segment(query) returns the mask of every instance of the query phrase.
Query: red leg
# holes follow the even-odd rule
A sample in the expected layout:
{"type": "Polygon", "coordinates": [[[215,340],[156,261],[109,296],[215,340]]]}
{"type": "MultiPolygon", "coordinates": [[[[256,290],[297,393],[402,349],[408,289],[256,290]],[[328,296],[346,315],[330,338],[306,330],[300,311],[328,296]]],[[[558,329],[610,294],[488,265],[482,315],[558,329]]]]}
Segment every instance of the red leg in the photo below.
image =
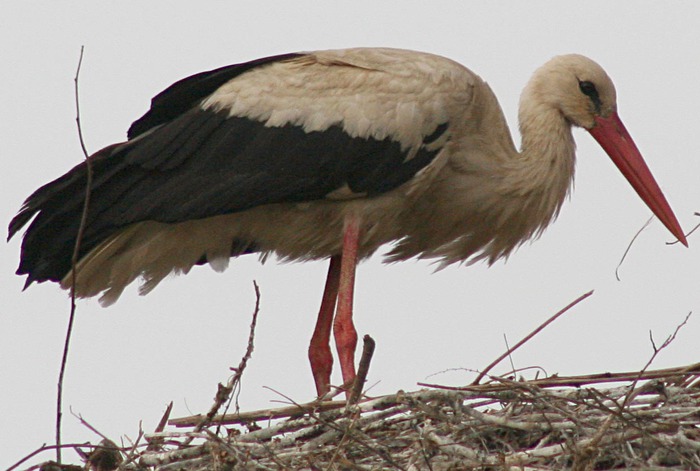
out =
{"type": "Polygon", "coordinates": [[[321,304],[314,332],[308,350],[308,355],[318,395],[320,397],[327,393],[329,389],[333,361],[329,343],[331,328],[338,292],[341,269],[341,256],[333,256],[330,260],[329,268],[321,304]]]}
{"type": "Polygon", "coordinates": [[[351,215],[346,217],[344,232],[342,257],[340,270],[338,296],[335,318],[333,328],[334,336],[344,383],[345,386],[351,386],[355,378],[355,369],[354,360],[357,341],[357,334],[352,320],[354,284],[358,253],[360,226],[359,218],[351,215]]]}

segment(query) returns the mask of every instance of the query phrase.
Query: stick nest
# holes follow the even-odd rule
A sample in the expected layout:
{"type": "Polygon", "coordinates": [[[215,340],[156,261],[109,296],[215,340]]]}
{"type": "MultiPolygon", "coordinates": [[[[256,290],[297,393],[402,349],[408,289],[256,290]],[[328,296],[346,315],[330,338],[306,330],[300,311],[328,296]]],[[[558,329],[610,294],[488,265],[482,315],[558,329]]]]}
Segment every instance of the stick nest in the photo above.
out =
{"type": "MultiPolygon", "coordinates": [[[[644,372],[549,378],[529,381],[493,378],[488,383],[461,388],[434,387],[414,392],[405,392],[364,400],[355,405],[346,406],[344,401],[326,401],[291,405],[283,408],[215,416],[203,427],[203,415],[170,420],[168,430],[145,435],[146,444],[112,451],[121,455],[119,467],[126,470],[193,471],[206,470],[329,469],[368,470],[391,469],[415,470],[490,469],[700,469],[700,364],[685,367],[644,372]]],[[[93,464],[92,469],[106,469],[93,464]]]]}

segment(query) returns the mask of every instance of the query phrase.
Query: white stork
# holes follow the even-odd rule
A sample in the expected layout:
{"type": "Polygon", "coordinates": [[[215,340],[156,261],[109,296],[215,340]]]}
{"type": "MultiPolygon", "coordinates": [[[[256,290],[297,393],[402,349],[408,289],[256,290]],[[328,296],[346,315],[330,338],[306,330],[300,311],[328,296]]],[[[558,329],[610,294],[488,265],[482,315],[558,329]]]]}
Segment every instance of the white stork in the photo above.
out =
{"type": "Polygon", "coordinates": [[[33,282],[56,281],[82,298],[100,294],[103,305],[114,303],[128,284],[140,277],[142,295],[150,291],[169,273],[187,273],[194,265],[208,263],[217,271],[225,269],[230,258],[248,253],[273,254],[285,260],[330,259],[330,267],[309,355],[318,395],[328,392],[332,362],[329,340],[332,325],[345,385],[355,378],[354,357],[357,336],[352,321],[353,284],[357,261],[368,257],[384,244],[394,243],[385,260],[398,261],[415,257],[437,259],[441,265],[484,259],[490,263],[509,254],[525,240],[538,236],[557,215],[570,189],[574,173],[575,149],[571,126],[584,127],[598,141],[644,201],[676,238],[688,245],[679,223],[616,112],[616,91],[609,77],[598,64],[581,55],[559,55],[537,70],[523,92],[520,104],[521,152],[516,151],[501,110],[491,89],[479,76],[456,62],[436,55],[402,50],[369,48],[289,54],[233,65],[184,78],[153,98],[150,110],[129,128],[127,141],[106,147],[89,157],[94,176],[86,224],[80,247],[76,286],[72,286],[71,258],[83,209],[87,169],[85,161],[30,196],[9,227],[9,238],[32,219],[23,240],[18,274],[28,274],[25,288],[33,282]]]}

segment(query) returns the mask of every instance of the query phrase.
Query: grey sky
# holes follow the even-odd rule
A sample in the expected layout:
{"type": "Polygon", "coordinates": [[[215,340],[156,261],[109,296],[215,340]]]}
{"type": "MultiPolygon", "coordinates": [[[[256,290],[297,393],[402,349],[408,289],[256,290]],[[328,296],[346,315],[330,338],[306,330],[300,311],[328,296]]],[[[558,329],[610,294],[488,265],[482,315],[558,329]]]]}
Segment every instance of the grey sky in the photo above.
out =
{"type": "MultiPolygon", "coordinates": [[[[116,2],[82,2],[4,2],[0,8],[0,91],[0,149],[5,169],[0,175],[0,220],[6,225],[32,190],[64,173],[82,159],[75,128],[73,78],[81,44],[87,48],[80,82],[83,130],[90,151],[123,139],[130,123],[146,111],[151,97],[176,80],[197,72],[281,52],[361,46],[390,46],[438,53],[459,61],[485,78],[498,96],[517,143],[517,97],[533,70],[555,54],[577,52],[597,60],[616,82],[620,114],[686,230],[700,221],[692,212],[700,210],[700,146],[697,141],[700,72],[698,2],[595,1],[591,2],[349,2],[342,5],[307,1],[285,2],[116,2]]],[[[697,237],[689,237],[690,249],[665,244],[671,237],[657,220],[639,236],[615,281],[615,268],[629,242],[651,214],[596,143],[585,132],[577,131],[578,162],[575,192],[558,219],[534,245],[526,244],[505,263],[449,268],[435,274],[427,261],[384,266],[379,255],[362,264],[358,271],[355,320],[360,335],[370,333],[378,342],[370,374],[371,395],[418,388],[415,383],[447,368],[481,369],[504,350],[503,333],[512,343],[581,294],[594,288],[596,293],[514,355],[516,367],[539,365],[549,373],[571,374],[641,369],[650,355],[649,329],[659,344],[699,302],[697,237]]],[[[254,355],[245,374],[240,403],[245,410],[266,407],[283,398],[262,386],[269,386],[301,402],[312,399],[314,388],[305,356],[326,273],[326,263],[260,265],[255,257],[242,257],[221,275],[206,267],[165,281],[145,298],[131,286],[116,305],[104,310],[93,300],[80,302],[65,387],[64,442],[99,440],[67,412],[69,407],[111,438],[137,435],[139,419],[147,432],[155,426],[167,402],[175,400],[174,417],[202,411],[210,405],[216,386],[243,355],[254,300],[252,280],[257,280],[263,294],[254,355]]],[[[14,275],[19,255],[19,238],[0,246],[0,417],[0,468],[53,438],[56,381],[69,305],[66,293],[47,283],[22,292],[23,279],[14,275]]],[[[656,368],[698,362],[699,320],[693,317],[674,344],[657,359],[656,368]]],[[[474,378],[468,370],[428,377],[431,382],[463,384],[474,378]]]]}

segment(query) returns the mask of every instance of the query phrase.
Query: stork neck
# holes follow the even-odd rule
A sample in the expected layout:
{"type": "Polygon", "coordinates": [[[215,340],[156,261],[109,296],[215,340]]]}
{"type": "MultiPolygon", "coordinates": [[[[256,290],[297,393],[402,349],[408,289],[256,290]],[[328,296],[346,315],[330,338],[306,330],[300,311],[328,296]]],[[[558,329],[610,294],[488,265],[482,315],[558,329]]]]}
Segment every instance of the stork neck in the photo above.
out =
{"type": "Polygon", "coordinates": [[[541,191],[543,195],[551,195],[559,200],[557,208],[565,198],[573,181],[575,164],[575,143],[572,135],[571,124],[563,117],[559,111],[547,106],[542,105],[535,107],[521,106],[520,119],[520,126],[522,141],[519,161],[523,186],[537,193],[541,191]]]}

